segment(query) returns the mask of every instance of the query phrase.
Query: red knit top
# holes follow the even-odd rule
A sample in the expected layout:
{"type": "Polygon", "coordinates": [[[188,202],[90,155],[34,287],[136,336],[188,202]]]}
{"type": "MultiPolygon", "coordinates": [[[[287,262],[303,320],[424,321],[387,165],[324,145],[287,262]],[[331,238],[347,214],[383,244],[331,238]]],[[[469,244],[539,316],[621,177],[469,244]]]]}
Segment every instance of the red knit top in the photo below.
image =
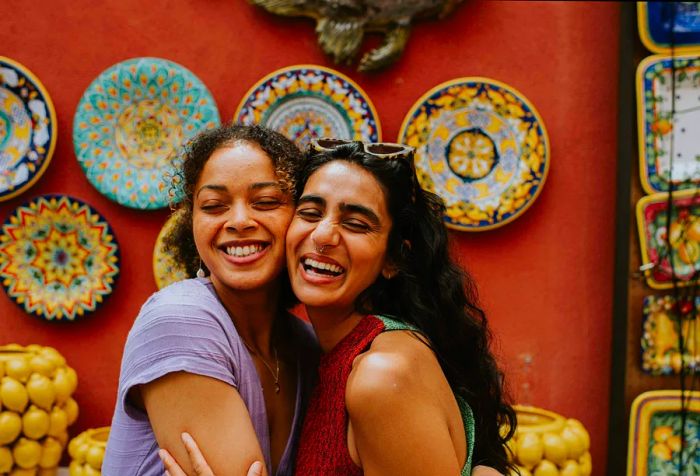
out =
{"type": "Polygon", "coordinates": [[[347,381],[355,358],[369,347],[374,338],[384,330],[384,322],[373,316],[367,316],[329,352],[321,357],[318,384],[311,397],[303,425],[297,456],[295,476],[360,476],[364,473],[351,459],[347,446],[347,438],[348,416],[345,404],[345,393],[347,381]]]}

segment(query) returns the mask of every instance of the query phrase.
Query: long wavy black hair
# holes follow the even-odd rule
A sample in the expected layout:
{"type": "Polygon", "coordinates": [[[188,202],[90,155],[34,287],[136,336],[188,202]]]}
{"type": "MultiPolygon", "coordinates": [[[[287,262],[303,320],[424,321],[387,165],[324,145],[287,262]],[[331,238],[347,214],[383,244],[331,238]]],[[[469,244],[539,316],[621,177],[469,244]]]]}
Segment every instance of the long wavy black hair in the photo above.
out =
{"type": "MultiPolygon", "coordinates": [[[[205,265],[201,261],[195,244],[192,221],[195,186],[205,165],[213,153],[220,148],[229,147],[239,142],[245,142],[257,145],[268,155],[283,189],[294,194],[297,168],[302,161],[302,154],[294,143],[276,131],[258,125],[244,125],[231,123],[202,132],[186,143],[180,155],[174,158],[175,173],[171,178],[171,195],[180,199],[175,212],[175,221],[170,231],[164,238],[164,246],[172,255],[176,262],[182,263],[189,278],[194,277],[200,266],[208,273],[205,265]]],[[[292,306],[298,302],[292,291],[287,272],[283,272],[280,277],[281,281],[280,306],[285,309],[292,306]]]]}
{"type": "Polygon", "coordinates": [[[479,306],[474,282],[467,273],[451,259],[448,249],[448,234],[443,221],[444,203],[438,196],[420,188],[412,163],[413,157],[385,159],[366,153],[362,144],[357,142],[340,145],[329,151],[318,152],[310,151],[298,173],[296,184],[298,197],[311,175],[327,162],[342,160],[359,165],[372,174],[383,187],[388,210],[393,222],[388,241],[388,257],[398,269],[398,274],[390,279],[380,276],[356,301],[357,310],[366,313],[388,314],[417,328],[428,337],[430,344],[453,391],[463,396],[473,410],[476,426],[474,464],[486,464],[506,474],[515,467],[508,461],[506,443],[513,435],[516,425],[515,412],[505,399],[503,375],[490,351],[491,335],[484,312],[479,306]]]}

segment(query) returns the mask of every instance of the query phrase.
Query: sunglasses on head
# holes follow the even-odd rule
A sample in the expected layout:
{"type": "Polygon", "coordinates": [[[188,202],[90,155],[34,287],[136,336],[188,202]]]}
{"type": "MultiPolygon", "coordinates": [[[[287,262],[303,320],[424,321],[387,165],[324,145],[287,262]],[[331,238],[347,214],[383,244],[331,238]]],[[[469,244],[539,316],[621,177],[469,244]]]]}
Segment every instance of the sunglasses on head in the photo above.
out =
{"type": "Polygon", "coordinates": [[[397,143],[381,142],[376,143],[330,138],[320,138],[318,139],[312,139],[310,143],[310,148],[317,152],[329,152],[340,146],[359,142],[362,145],[364,152],[373,156],[384,159],[389,159],[400,158],[409,160],[412,165],[412,160],[415,149],[407,145],[397,143]]]}

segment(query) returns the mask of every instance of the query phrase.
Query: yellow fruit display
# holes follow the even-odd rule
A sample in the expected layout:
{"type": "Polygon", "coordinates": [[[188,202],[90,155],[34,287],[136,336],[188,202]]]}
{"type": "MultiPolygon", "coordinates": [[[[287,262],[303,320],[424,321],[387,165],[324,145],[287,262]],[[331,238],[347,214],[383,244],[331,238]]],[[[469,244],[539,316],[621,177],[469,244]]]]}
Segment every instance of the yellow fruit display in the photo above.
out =
{"type": "Polygon", "coordinates": [[[76,476],[100,475],[105,450],[109,434],[110,427],[99,428],[87,430],[71,440],[68,445],[68,452],[72,459],[69,468],[69,476],[76,476]]]}
{"type": "Polygon", "coordinates": [[[516,405],[517,425],[515,434],[508,444],[513,453],[509,456],[520,471],[521,475],[544,476],[590,476],[592,468],[589,450],[590,444],[590,436],[580,421],[573,419],[567,419],[556,413],[535,407],[516,405]]]}
{"type": "MultiPolygon", "coordinates": [[[[77,386],[77,376],[74,370],[66,365],[65,358],[54,348],[35,345],[22,346],[18,344],[0,345],[0,474],[16,475],[55,476],[64,449],[68,440],[67,427],[78,418],[78,406],[72,396],[77,386]]],[[[94,454],[91,459],[98,461],[100,455],[94,454]]]]}

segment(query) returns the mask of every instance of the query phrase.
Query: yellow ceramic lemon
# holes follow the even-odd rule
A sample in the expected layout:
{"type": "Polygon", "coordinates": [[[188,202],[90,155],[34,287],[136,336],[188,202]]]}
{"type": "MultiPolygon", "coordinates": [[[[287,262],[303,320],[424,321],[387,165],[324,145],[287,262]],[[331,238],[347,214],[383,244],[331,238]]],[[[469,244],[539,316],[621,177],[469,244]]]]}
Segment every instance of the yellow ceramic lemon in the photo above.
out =
{"type": "Polygon", "coordinates": [[[32,371],[48,377],[52,377],[56,367],[55,362],[41,355],[35,355],[30,359],[29,364],[32,371]]]}
{"type": "Polygon", "coordinates": [[[45,411],[32,404],[22,417],[22,426],[23,434],[27,437],[35,440],[44,437],[49,430],[50,422],[49,414],[45,411]]]}
{"type": "Polygon", "coordinates": [[[592,471],[592,462],[591,458],[590,453],[586,452],[579,460],[579,464],[580,470],[582,476],[590,476],[592,471]]]}
{"type": "Polygon", "coordinates": [[[50,347],[42,347],[39,352],[41,355],[54,363],[55,367],[62,367],[66,366],[66,361],[64,357],[54,348],[50,347]]]}
{"type": "Polygon", "coordinates": [[[66,431],[68,425],[66,413],[60,407],[54,406],[49,415],[50,419],[50,426],[48,432],[48,436],[58,437],[64,432],[66,431]]]}
{"type": "Polygon", "coordinates": [[[56,402],[60,404],[64,403],[70,396],[72,392],[73,388],[71,378],[67,374],[66,368],[60,368],[55,371],[53,379],[53,385],[55,393],[56,402]]]}
{"type": "Polygon", "coordinates": [[[6,375],[15,379],[21,382],[26,382],[29,377],[31,373],[31,368],[27,358],[23,356],[18,356],[5,362],[5,371],[6,375]]]}
{"type": "Polygon", "coordinates": [[[68,421],[68,425],[72,425],[77,419],[79,413],[79,409],[76,401],[72,398],[68,398],[64,404],[62,408],[66,413],[68,421]]]}
{"type": "Polygon", "coordinates": [[[542,459],[544,451],[544,446],[539,436],[533,433],[526,433],[518,438],[517,445],[517,454],[520,464],[526,467],[531,468],[539,463],[542,459]]]}
{"type": "Polygon", "coordinates": [[[58,466],[62,454],[63,448],[59,441],[51,437],[47,437],[42,444],[42,450],[41,457],[39,461],[39,467],[46,469],[53,468],[58,466]]]}
{"type": "Polygon", "coordinates": [[[542,460],[533,471],[533,476],[559,476],[559,471],[556,465],[551,462],[546,460],[542,460]]]}
{"type": "Polygon", "coordinates": [[[74,460],[69,465],[69,476],[83,476],[83,473],[82,464],[74,460]]]}
{"type": "Polygon", "coordinates": [[[0,413],[0,445],[3,445],[11,443],[19,436],[22,430],[22,420],[18,413],[8,411],[4,411],[0,413]]]}
{"type": "Polygon", "coordinates": [[[582,476],[579,465],[576,461],[568,460],[560,471],[560,476],[582,476]]]}
{"type": "Polygon", "coordinates": [[[0,446],[0,473],[3,474],[9,472],[13,465],[13,461],[12,454],[9,448],[4,446],[0,446]]]}
{"type": "Polygon", "coordinates": [[[0,397],[5,408],[22,413],[27,406],[28,400],[27,392],[24,386],[21,382],[11,377],[6,376],[2,378],[0,385],[0,397]]]}
{"type": "Polygon", "coordinates": [[[27,392],[31,401],[38,406],[47,410],[50,410],[55,400],[55,392],[52,381],[44,375],[33,373],[26,385],[27,392]]]}
{"type": "Polygon", "coordinates": [[[547,433],[543,435],[544,453],[544,457],[548,460],[560,466],[564,464],[568,456],[568,449],[566,444],[562,437],[555,433],[547,433]]]}
{"type": "Polygon", "coordinates": [[[105,451],[103,447],[94,445],[90,447],[86,454],[85,458],[87,463],[95,469],[100,470],[103,462],[105,451]]]}
{"type": "Polygon", "coordinates": [[[21,437],[14,446],[12,451],[15,464],[21,468],[26,469],[33,468],[37,466],[41,456],[41,445],[36,441],[21,437]]]}
{"type": "Polygon", "coordinates": [[[586,451],[584,443],[577,433],[569,427],[565,427],[561,434],[562,439],[565,441],[568,448],[568,454],[570,459],[577,459],[586,451]]]}
{"type": "Polygon", "coordinates": [[[532,476],[532,474],[529,469],[519,465],[516,465],[517,470],[518,468],[519,476],[532,476]]]}

